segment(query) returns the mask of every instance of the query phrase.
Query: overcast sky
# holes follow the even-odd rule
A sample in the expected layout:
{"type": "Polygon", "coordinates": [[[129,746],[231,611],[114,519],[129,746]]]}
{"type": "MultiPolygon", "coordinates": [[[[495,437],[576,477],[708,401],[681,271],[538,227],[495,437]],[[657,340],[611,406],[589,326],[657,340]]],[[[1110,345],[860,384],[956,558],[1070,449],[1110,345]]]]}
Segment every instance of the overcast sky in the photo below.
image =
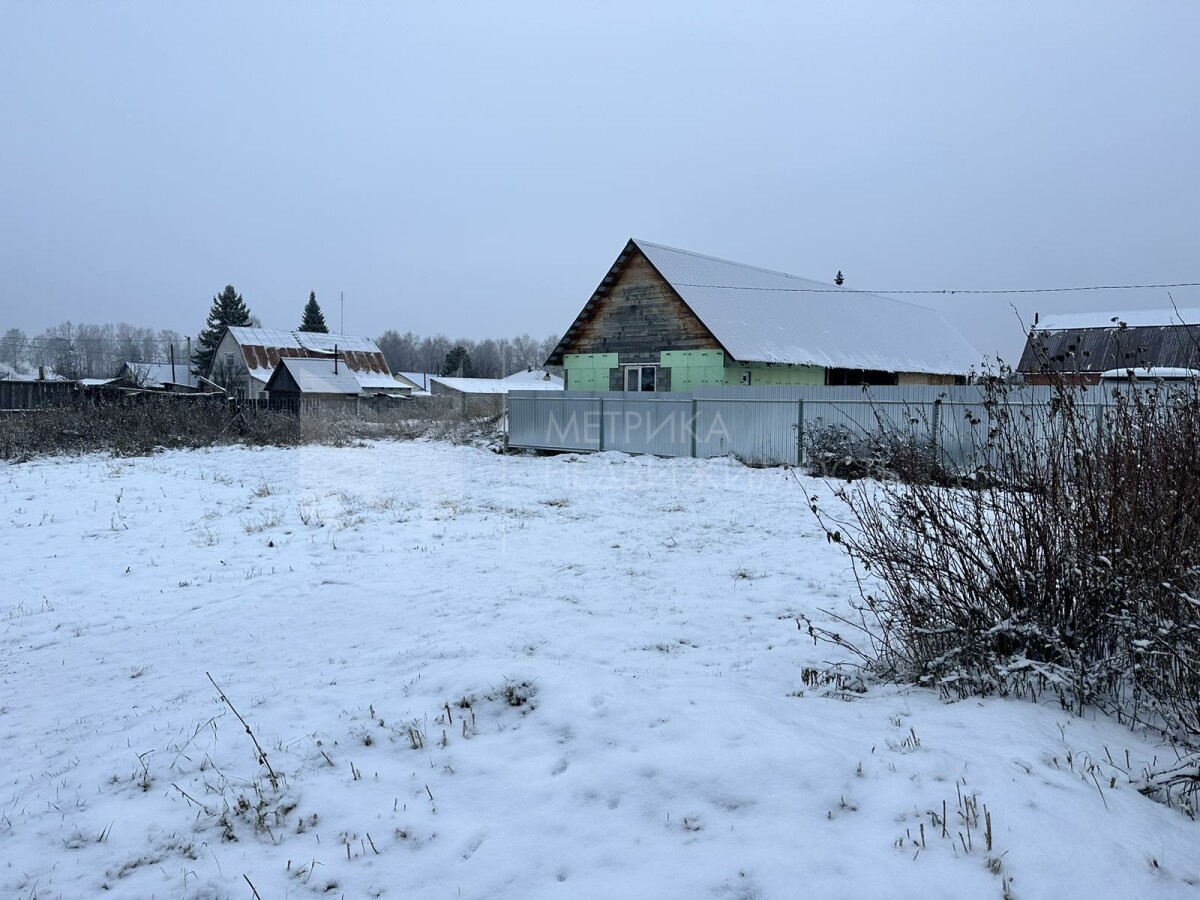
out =
{"type": "MultiPolygon", "coordinates": [[[[475,337],[562,332],[631,236],[827,281],[842,269],[851,286],[875,290],[1034,287],[1200,280],[1200,68],[1195,61],[1200,9],[1196,2],[1082,2],[628,3],[61,3],[0,0],[0,325],[35,333],[59,321],[119,322],[198,333],[213,295],[232,282],[266,327],[294,328],[311,289],[336,330],[339,291],[345,291],[345,331],[376,336],[385,329],[475,337]]],[[[1166,291],[1011,296],[940,295],[918,300],[939,309],[983,352],[1015,356],[1023,340],[1011,303],[1023,314],[1168,305],[1166,291]]],[[[1195,289],[1174,291],[1180,305],[1200,306],[1195,289]]]]}

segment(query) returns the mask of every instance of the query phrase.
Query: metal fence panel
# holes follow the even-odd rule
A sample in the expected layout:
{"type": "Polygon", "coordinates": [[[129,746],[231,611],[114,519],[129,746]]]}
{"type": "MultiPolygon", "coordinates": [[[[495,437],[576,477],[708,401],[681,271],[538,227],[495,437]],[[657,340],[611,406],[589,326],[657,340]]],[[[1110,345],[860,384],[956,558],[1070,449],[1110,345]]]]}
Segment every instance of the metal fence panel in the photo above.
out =
{"type": "Polygon", "coordinates": [[[799,462],[798,447],[801,400],[787,396],[719,397],[711,395],[696,399],[697,417],[695,455],[702,458],[731,455],[750,463],[766,465],[794,464],[799,462]]]}
{"type": "MultiPolygon", "coordinates": [[[[675,457],[709,457],[731,455],[748,462],[768,465],[805,463],[810,450],[827,438],[857,441],[887,434],[929,446],[943,465],[961,472],[989,465],[988,435],[995,419],[986,388],[978,386],[910,386],[854,387],[718,387],[650,396],[617,392],[513,392],[508,395],[509,445],[514,447],[581,451],[612,450],[675,457]]],[[[1059,418],[1054,413],[1054,390],[1047,385],[1008,390],[1002,401],[1006,411],[1026,430],[1037,446],[1048,450],[1061,440],[1059,418]]],[[[1115,403],[1114,394],[1155,389],[1154,384],[1123,384],[1081,389],[1074,400],[1095,417],[1098,434],[1103,430],[1107,410],[1115,403]]]]}
{"type": "Polygon", "coordinates": [[[603,402],[598,395],[590,392],[561,392],[531,391],[527,392],[509,392],[508,397],[508,443],[510,447],[557,450],[596,451],[601,449],[602,408],[603,402]]]}

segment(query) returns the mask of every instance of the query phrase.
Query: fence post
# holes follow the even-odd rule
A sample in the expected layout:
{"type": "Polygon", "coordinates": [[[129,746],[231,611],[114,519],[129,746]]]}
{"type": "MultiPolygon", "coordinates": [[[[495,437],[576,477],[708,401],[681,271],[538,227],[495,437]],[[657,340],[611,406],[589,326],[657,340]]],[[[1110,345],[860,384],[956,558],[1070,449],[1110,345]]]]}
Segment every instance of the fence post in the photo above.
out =
{"type": "Polygon", "coordinates": [[[931,419],[931,447],[935,460],[940,463],[939,438],[940,423],[941,399],[939,398],[933,401],[933,411],[931,419]]]}
{"type": "Polygon", "coordinates": [[[696,458],[697,444],[697,438],[696,434],[697,426],[697,401],[694,395],[691,399],[690,438],[690,454],[691,458],[696,458]]]}
{"type": "Polygon", "coordinates": [[[598,451],[601,452],[604,450],[605,436],[604,398],[602,396],[598,398],[599,406],[599,422],[598,445],[598,451]]]}
{"type": "Polygon", "coordinates": [[[803,398],[797,398],[797,414],[796,437],[797,444],[796,451],[797,466],[802,466],[804,463],[804,402],[803,398]]]}
{"type": "Polygon", "coordinates": [[[502,404],[502,419],[504,424],[503,429],[504,436],[503,441],[503,450],[506,455],[509,451],[510,412],[511,407],[509,396],[507,393],[503,395],[502,404]]]}

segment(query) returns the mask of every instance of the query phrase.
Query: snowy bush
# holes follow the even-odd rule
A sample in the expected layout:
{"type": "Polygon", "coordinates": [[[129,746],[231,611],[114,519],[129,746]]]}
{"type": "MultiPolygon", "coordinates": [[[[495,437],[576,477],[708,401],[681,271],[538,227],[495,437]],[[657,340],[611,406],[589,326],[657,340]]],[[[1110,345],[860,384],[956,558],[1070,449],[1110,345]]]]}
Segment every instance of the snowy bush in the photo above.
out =
{"type": "Polygon", "coordinates": [[[834,423],[810,428],[804,438],[808,470],[812,474],[851,481],[861,478],[898,478],[903,481],[945,484],[953,482],[953,478],[940,463],[931,442],[914,434],[902,434],[886,426],[869,432],[834,423]]]}
{"type": "Polygon", "coordinates": [[[863,482],[839,488],[840,512],[813,507],[831,540],[846,545],[860,577],[856,622],[842,621],[862,639],[809,624],[810,632],[852,647],[876,674],[928,684],[953,697],[992,694],[1054,699],[1077,713],[1087,706],[1102,708],[1129,724],[1157,729],[1182,749],[1181,764],[1169,772],[1145,774],[1144,790],[1194,807],[1200,785],[1196,752],[1200,747],[1200,390],[1194,385],[1112,389],[1102,418],[1084,405],[1085,391],[1060,385],[1046,407],[1010,404],[1004,386],[993,387],[986,401],[990,422],[983,440],[992,463],[990,477],[969,488],[941,488],[928,479],[863,482]]]}

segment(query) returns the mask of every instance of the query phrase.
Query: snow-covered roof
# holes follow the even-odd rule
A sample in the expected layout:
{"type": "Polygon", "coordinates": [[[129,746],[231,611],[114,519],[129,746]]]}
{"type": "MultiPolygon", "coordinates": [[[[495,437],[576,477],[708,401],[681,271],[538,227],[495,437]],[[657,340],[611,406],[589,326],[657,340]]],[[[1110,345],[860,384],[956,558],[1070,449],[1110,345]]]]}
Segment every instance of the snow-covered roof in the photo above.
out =
{"type": "Polygon", "coordinates": [[[510,381],[511,377],[503,379],[443,377],[436,377],[431,380],[438,384],[464,394],[504,394],[511,390],[563,390],[562,379],[548,382],[540,379],[510,381]]]}
{"type": "Polygon", "coordinates": [[[417,372],[398,372],[394,374],[399,375],[412,382],[416,388],[423,390],[428,390],[431,379],[438,377],[437,374],[417,372]]]}
{"type": "Polygon", "coordinates": [[[1188,368],[1164,366],[1144,366],[1109,369],[1101,373],[1101,379],[1126,379],[1132,375],[1135,379],[1151,380],[1156,379],[1177,380],[1200,379],[1200,370],[1188,368]]]}
{"type": "Polygon", "coordinates": [[[227,334],[238,344],[244,358],[249,376],[264,384],[269,381],[281,359],[309,358],[332,360],[336,348],[341,366],[349,369],[359,376],[361,387],[367,390],[397,389],[404,386],[392,377],[385,358],[375,342],[368,338],[346,335],[240,327],[230,327],[227,334]]]}
{"type": "MultiPolygon", "coordinates": [[[[344,394],[353,395],[361,392],[361,386],[354,373],[343,364],[338,365],[336,371],[333,360],[327,359],[297,358],[285,358],[280,360],[279,370],[285,371],[292,377],[301,393],[328,394],[344,394]]],[[[279,380],[277,374],[272,380],[279,380]]]]}
{"type": "Polygon", "coordinates": [[[964,374],[980,363],[983,356],[933,309],[870,293],[853,290],[636,239],[634,243],[735,360],[742,361],[905,372],[964,374]]]}
{"type": "Polygon", "coordinates": [[[501,379],[510,385],[510,390],[529,390],[562,389],[564,383],[562,378],[540,369],[535,369],[516,372],[501,379]]]}
{"type": "Polygon", "coordinates": [[[190,364],[186,361],[177,358],[173,372],[171,362],[126,362],[125,366],[138,380],[142,385],[153,386],[169,384],[180,384],[194,387],[197,383],[196,377],[192,374],[190,364]]]}
{"type": "Polygon", "coordinates": [[[373,340],[364,337],[339,334],[280,330],[244,327],[229,327],[229,331],[239,344],[269,347],[306,349],[315,353],[332,354],[336,345],[339,352],[357,352],[373,354],[382,352],[373,340]]]}
{"type": "Polygon", "coordinates": [[[1200,308],[1149,308],[1104,312],[1086,312],[1054,314],[1041,318],[1033,329],[1037,331],[1052,331],[1099,328],[1117,328],[1121,321],[1130,327],[1146,327],[1200,324],[1200,308]]]}

